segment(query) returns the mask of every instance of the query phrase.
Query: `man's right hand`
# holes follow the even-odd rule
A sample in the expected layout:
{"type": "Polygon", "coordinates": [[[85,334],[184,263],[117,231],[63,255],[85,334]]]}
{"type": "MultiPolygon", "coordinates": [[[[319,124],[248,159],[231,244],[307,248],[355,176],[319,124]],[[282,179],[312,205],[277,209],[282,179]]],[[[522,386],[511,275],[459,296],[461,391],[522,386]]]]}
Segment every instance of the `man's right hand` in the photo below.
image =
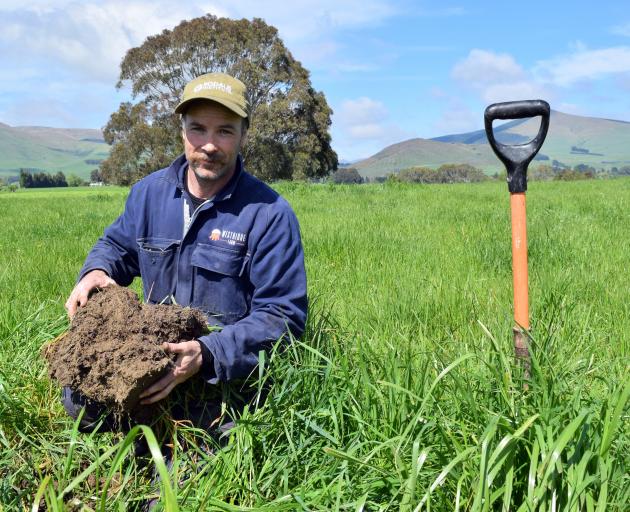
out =
{"type": "Polygon", "coordinates": [[[69,317],[72,318],[76,312],[78,308],[83,306],[87,303],[90,293],[97,288],[104,288],[110,285],[116,285],[115,281],[108,276],[103,270],[98,269],[89,272],[80,280],[73,290],[65,304],[66,309],[69,317]]]}

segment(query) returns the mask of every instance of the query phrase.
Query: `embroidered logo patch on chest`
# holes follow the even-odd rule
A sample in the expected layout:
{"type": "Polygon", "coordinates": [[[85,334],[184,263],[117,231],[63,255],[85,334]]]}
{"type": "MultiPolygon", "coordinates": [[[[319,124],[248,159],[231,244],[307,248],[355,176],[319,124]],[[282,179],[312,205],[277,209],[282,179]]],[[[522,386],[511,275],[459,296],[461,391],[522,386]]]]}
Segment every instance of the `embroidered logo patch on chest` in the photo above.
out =
{"type": "Polygon", "coordinates": [[[237,245],[241,246],[245,245],[247,238],[246,234],[228,230],[213,229],[210,235],[210,240],[215,241],[224,241],[230,245],[237,245]]]}

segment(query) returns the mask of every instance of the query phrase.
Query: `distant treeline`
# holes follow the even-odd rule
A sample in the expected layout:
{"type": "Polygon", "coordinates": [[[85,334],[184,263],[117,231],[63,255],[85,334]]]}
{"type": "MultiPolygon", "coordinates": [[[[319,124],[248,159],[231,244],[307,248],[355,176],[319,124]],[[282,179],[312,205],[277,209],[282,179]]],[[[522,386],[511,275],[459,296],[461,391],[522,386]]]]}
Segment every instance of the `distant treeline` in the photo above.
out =
{"type": "MultiPolygon", "coordinates": [[[[422,166],[413,167],[370,179],[363,178],[357,169],[352,167],[343,167],[334,172],[327,177],[311,181],[324,182],[326,181],[339,184],[361,184],[369,181],[378,182],[393,182],[431,184],[472,183],[481,182],[491,180],[505,180],[505,172],[499,173],[489,176],[479,169],[469,164],[444,164],[436,169],[422,166]]],[[[566,181],[609,178],[620,176],[630,176],[630,165],[599,170],[586,164],[578,164],[572,168],[554,159],[553,164],[531,165],[528,171],[528,180],[561,180],[566,181]]],[[[21,188],[30,188],[86,186],[88,182],[73,174],[66,177],[62,171],[52,175],[45,172],[35,172],[29,169],[20,169],[19,182],[21,188]]],[[[90,182],[102,182],[103,178],[97,168],[90,173],[90,182]]],[[[0,190],[11,184],[17,177],[0,180],[0,190]]]]}
{"type": "MultiPolygon", "coordinates": [[[[413,167],[367,180],[362,177],[357,169],[352,167],[342,167],[330,176],[329,181],[341,184],[359,184],[367,181],[415,183],[428,184],[470,183],[492,180],[505,180],[505,172],[489,176],[479,169],[467,164],[445,164],[436,169],[427,167],[413,167]]],[[[554,160],[554,165],[546,165],[530,166],[528,173],[528,180],[556,180],[567,181],[624,176],[630,176],[630,166],[613,167],[609,170],[595,168],[585,164],[577,164],[573,168],[554,160]]]]}
{"type": "MultiPolygon", "coordinates": [[[[71,174],[66,177],[64,173],[60,171],[54,174],[50,174],[45,172],[34,172],[28,169],[21,169],[18,180],[21,188],[39,188],[87,186],[89,183],[75,174],[71,174]]],[[[91,172],[91,181],[100,181],[100,175],[97,169],[91,172]]]]}
{"type": "MultiPolygon", "coordinates": [[[[388,173],[386,176],[376,177],[371,181],[382,182],[386,181],[395,182],[418,183],[432,184],[459,183],[468,183],[486,181],[493,179],[480,170],[468,164],[445,164],[436,169],[425,167],[413,167],[397,172],[388,173]]],[[[361,177],[357,169],[349,167],[339,169],[330,176],[330,181],[337,183],[356,184],[368,181],[361,177]]]]}
{"type": "Polygon", "coordinates": [[[39,172],[33,173],[25,169],[21,169],[19,177],[20,187],[25,188],[36,188],[59,187],[67,187],[68,185],[65,175],[61,171],[54,174],[50,174],[43,172],[39,172]]]}
{"type": "Polygon", "coordinates": [[[445,164],[436,169],[425,167],[415,167],[406,169],[395,175],[391,175],[387,178],[391,180],[412,183],[439,184],[462,183],[472,183],[486,181],[490,179],[484,172],[468,164],[445,164]]]}
{"type": "Polygon", "coordinates": [[[597,169],[586,164],[578,164],[571,168],[562,164],[560,165],[542,165],[531,168],[528,174],[529,180],[562,180],[566,181],[590,179],[608,178],[622,176],[630,176],[630,166],[613,167],[609,170],[603,169],[597,169]]]}
{"type": "MultiPolygon", "coordinates": [[[[385,176],[374,178],[372,181],[380,182],[389,181],[413,183],[468,183],[486,181],[492,179],[480,170],[468,164],[445,164],[436,169],[425,167],[414,167],[406,169],[396,173],[389,173],[385,176]]],[[[361,177],[357,169],[352,167],[345,167],[339,169],[330,176],[330,180],[334,183],[359,184],[368,181],[361,177]]]]}

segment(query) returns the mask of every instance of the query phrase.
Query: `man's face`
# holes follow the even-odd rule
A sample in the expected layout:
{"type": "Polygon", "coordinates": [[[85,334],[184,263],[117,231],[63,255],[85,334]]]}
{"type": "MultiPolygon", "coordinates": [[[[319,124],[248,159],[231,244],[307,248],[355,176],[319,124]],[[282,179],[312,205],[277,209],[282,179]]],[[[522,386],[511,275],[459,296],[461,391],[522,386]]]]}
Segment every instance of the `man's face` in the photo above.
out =
{"type": "Polygon", "coordinates": [[[190,168],[202,187],[210,187],[218,183],[225,184],[235,171],[237,158],[245,136],[242,118],[218,103],[207,101],[193,103],[186,112],[183,118],[183,126],[182,133],[186,157],[190,168]]]}

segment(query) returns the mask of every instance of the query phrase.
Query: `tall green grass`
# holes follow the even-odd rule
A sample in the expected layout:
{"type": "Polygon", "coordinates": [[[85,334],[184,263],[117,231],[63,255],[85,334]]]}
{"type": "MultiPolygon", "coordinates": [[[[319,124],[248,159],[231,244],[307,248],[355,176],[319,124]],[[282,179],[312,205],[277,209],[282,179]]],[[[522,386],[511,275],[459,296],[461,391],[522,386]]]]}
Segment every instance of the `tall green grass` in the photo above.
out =
{"type": "Polygon", "coordinates": [[[38,348],[67,327],[62,306],[89,247],[122,208],[126,189],[24,192],[0,195],[0,482],[0,503],[8,510],[135,510],[152,497],[161,496],[164,510],[594,510],[625,510],[629,501],[628,343],[630,338],[629,271],[630,180],[581,183],[533,183],[528,194],[533,369],[528,389],[524,390],[521,368],[512,361],[511,274],[508,192],[503,184],[434,186],[382,185],[356,186],[278,185],[300,217],[312,305],[306,335],[263,359],[258,378],[273,381],[272,391],[263,408],[246,412],[222,448],[202,432],[175,425],[173,466],[169,470],[160,463],[159,446],[150,439],[153,461],[144,467],[128,454],[139,429],[123,435],[84,435],[63,413],[55,386],[48,381],[38,348]],[[162,474],[159,485],[153,482],[153,466],[162,474]]]}

